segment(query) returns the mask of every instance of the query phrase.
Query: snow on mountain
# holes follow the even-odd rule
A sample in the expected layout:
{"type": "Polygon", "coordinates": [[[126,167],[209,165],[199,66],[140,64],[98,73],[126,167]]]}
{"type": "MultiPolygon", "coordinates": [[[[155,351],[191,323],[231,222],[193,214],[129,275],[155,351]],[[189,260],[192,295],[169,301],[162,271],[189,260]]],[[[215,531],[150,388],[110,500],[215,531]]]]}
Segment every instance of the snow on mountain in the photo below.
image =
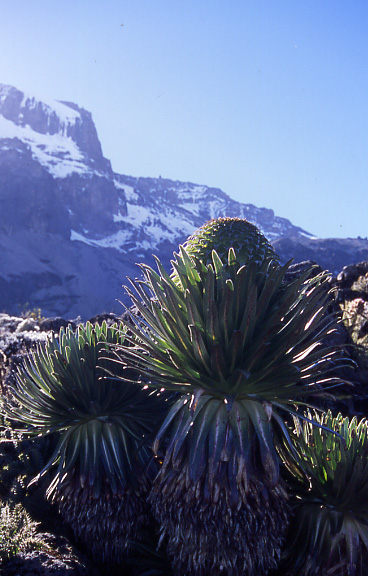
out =
{"type": "Polygon", "coordinates": [[[46,169],[56,182],[70,216],[71,239],[93,246],[116,249],[126,253],[156,249],[165,243],[176,244],[191,233],[206,220],[220,216],[243,216],[258,225],[271,240],[289,233],[310,235],[286,220],[275,216],[273,211],[234,201],[222,191],[202,185],[172,181],[164,179],[136,178],[113,174],[109,162],[103,158],[100,144],[90,114],[75,104],[40,98],[5,85],[0,85],[0,151],[6,151],[19,140],[30,150],[33,160],[46,169]],[[111,223],[102,231],[96,220],[87,222],[86,210],[92,208],[96,215],[111,223]],[[83,206],[83,215],[79,206],[85,204],[89,195],[90,203],[83,206]],[[96,201],[103,198],[103,204],[97,206],[96,201]]]}
{"type": "Polygon", "coordinates": [[[116,249],[124,253],[135,253],[142,256],[148,252],[158,252],[166,247],[175,248],[207,220],[221,216],[232,216],[243,217],[256,224],[271,241],[289,234],[311,236],[308,232],[294,226],[286,219],[276,217],[272,210],[256,207],[250,204],[242,204],[233,200],[219,189],[213,189],[206,186],[162,179],[135,179],[133,186],[132,179],[121,175],[115,175],[114,184],[120,195],[120,201],[123,205],[123,211],[118,204],[116,211],[111,215],[116,229],[103,237],[97,237],[89,234],[88,230],[80,231],[72,230],[71,239],[93,246],[116,249]]]}
{"type": "MultiPolygon", "coordinates": [[[[4,104],[8,98],[14,99],[16,93],[18,102],[21,95],[21,100],[19,104],[20,111],[18,115],[18,118],[20,122],[24,121],[24,115],[22,110],[26,109],[30,110],[41,109],[48,119],[48,124],[50,131],[52,131],[53,119],[56,116],[63,135],[66,135],[68,126],[76,123],[76,121],[81,119],[80,114],[77,110],[71,108],[65,103],[44,97],[39,98],[32,94],[25,92],[21,92],[12,86],[0,84],[0,104],[4,104]]],[[[37,127],[33,128],[37,131],[37,127]]]]}
{"type": "MultiPolygon", "coordinates": [[[[86,142],[86,135],[93,143],[94,151],[98,156],[97,160],[101,160],[102,154],[96,132],[89,113],[72,103],[63,102],[44,98],[40,99],[33,95],[23,92],[11,86],[0,84],[0,140],[18,138],[30,148],[34,160],[38,161],[55,178],[65,178],[75,173],[90,176],[95,172],[101,173],[101,166],[96,166],[96,160],[91,153],[91,146],[83,146],[86,142]]],[[[102,172],[106,169],[104,164],[102,172]]],[[[106,166],[110,168],[109,162],[106,166]]]]}
{"type": "MultiPolygon", "coordinates": [[[[151,245],[158,245],[166,241],[176,243],[186,237],[207,220],[221,216],[243,217],[256,224],[267,236],[271,240],[287,235],[304,235],[311,237],[309,233],[293,225],[287,220],[276,216],[272,210],[264,208],[258,208],[251,204],[243,204],[233,200],[221,190],[187,182],[173,181],[161,178],[156,179],[140,178],[134,180],[128,177],[115,175],[115,185],[124,191],[126,202],[126,211],[124,215],[114,214],[114,219],[122,223],[124,228],[132,226],[136,229],[144,229],[147,235],[152,236],[151,245]]],[[[119,243],[118,237],[113,238],[119,243]]]]}
{"type": "Polygon", "coordinates": [[[192,234],[196,227],[188,220],[183,220],[174,208],[164,207],[159,214],[154,213],[151,209],[139,204],[127,203],[127,209],[128,213],[124,216],[120,212],[113,215],[113,222],[120,223],[121,228],[116,232],[98,240],[89,238],[87,233],[85,236],[72,230],[71,236],[71,240],[77,240],[93,246],[97,246],[105,248],[113,248],[126,253],[133,252],[143,257],[144,251],[148,250],[157,249],[162,244],[166,242],[176,245],[178,240],[192,234]]]}
{"type": "Polygon", "coordinates": [[[52,120],[55,114],[59,121],[59,128],[58,132],[67,137],[68,128],[73,125],[78,121],[81,121],[81,115],[77,110],[73,109],[66,103],[59,101],[47,99],[44,98],[41,100],[32,95],[23,92],[23,99],[21,103],[21,107],[29,109],[37,109],[39,106],[44,112],[49,120],[49,126],[52,127],[52,120]]]}
{"type": "MultiPolygon", "coordinates": [[[[73,173],[87,174],[92,171],[86,165],[84,161],[84,157],[77,145],[71,138],[59,133],[53,134],[43,134],[31,129],[29,125],[24,126],[20,126],[0,115],[0,139],[12,139],[16,138],[20,140],[30,147],[33,159],[45,167],[52,176],[56,178],[64,178],[73,173]]],[[[1,144],[0,140],[0,150],[9,150],[8,144],[1,144]]]]}
{"type": "Polygon", "coordinates": [[[0,247],[0,307],[17,312],[16,305],[24,303],[41,307],[45,314],[89,317],[105,308],[118,310],[120,305],[110,304],[113,300],[122,298],[121,287],[125,275],[136,275],[136,262],[153,263],[152,254],[157,254],[165,266],[169,267],[173,252],[197,228],[210,219],[222,216],[244,217],[258,226],[270,241],[286,238],[312,238],[310,234],[283,218],[276,216],[272,210],[233,200],[222,190],[195,183],[175,181],[163,178],[140,178],[113,173],[110,162],[103,155],[101,145],[90,113],[72,102],[63,102],[37,97],[10,86],[0,84],[0,247]]]}

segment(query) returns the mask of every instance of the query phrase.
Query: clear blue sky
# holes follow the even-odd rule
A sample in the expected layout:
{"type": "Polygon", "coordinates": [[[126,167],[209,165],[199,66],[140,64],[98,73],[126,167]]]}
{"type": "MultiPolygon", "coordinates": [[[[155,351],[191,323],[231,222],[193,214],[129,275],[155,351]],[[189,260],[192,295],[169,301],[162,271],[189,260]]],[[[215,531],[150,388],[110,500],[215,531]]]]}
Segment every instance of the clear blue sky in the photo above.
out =
{"type": "Polygon", "coordinates": [[[368,0],[125,0],[0,0],[0,82],[55,99],[73,101],[92,112],[105,156],[111,160],[114,171],[135,176],[164,177],[218,187],[239,201],[273,209],[276,213],[320,237],[368,237],[368,0]]]}

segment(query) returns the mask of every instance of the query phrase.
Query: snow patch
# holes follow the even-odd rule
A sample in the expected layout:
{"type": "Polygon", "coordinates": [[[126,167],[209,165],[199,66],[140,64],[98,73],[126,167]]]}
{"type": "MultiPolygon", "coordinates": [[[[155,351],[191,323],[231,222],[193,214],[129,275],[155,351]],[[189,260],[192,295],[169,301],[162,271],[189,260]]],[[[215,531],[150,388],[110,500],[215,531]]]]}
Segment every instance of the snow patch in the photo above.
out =
{"type": "MultiPolygon", "coordinates": [[[[44,115],[51,119],[52,116],[56,116],[58,119],[62,135],[66,135],[68,126],[72,126],[78,121],[82,120],[80,112],[77,111],[66,103],[48,98],[43,96],[39,96],[22,91],[20,91],[13,87],[8,85],[0,84],[0,104],[4,103],[8,96],[14,91],[23,96],[22,100],[20,104],[20,109],[31,109],[41,108],[44,115]]],[[[24,115],[22,111],[19,114],[19,119],[23,119],[24,115]]]]}
{"type": "Polygon", "coordinates": [[[39,105],[47,115],[56,114],[63,125],[74,125],[78,119],[82,119],[80,113],[62,102],[44,97],[38,97],[33,94],[23,92],[23,99],[21,103],[21,107],[32,109],[37,108],[39,105]]]}
{"type": "Polygon", "coordinates": [[[188,236],[193,233],[196,228],[191,221],[164,205],[160,214],[155,213],[153,210],[141,205],[128,203],[127,206],[127,214],[123,215],[119,212],[113,215],[114,222],[120,224],[121,228],[115,233],[98,240],[89,238],[75,231],[72,231],[71,240],[83,242],[92,246],[97,246],[105,248],[113,248],[125,253],[134,252],[140,249],[147,250],[155,250],[160,244],[165,243],[177,244],[177,239],[188,236]]]}
{"type": "Polygon", "coordinates": [[[114,180],[113,182],[116,189],[123,190],[127,201],[134,202],[138,201],[138,194],[132,186],[124,184],[115,179],[114,180]]]}
{"type": "Polygon", "coordinates": [[[18,138],[30,147],[33,158],[46,168],[53,177],[58,178],[64,178],[73,173],[85,174],[93,171],[86,166],[84,156],[75,142],[69,137],[64,136],[58,133],[53,135],[37,133],[28,126],[18,126],[0,115],[0,139],[5,138],[13,139],[18,138]]]}

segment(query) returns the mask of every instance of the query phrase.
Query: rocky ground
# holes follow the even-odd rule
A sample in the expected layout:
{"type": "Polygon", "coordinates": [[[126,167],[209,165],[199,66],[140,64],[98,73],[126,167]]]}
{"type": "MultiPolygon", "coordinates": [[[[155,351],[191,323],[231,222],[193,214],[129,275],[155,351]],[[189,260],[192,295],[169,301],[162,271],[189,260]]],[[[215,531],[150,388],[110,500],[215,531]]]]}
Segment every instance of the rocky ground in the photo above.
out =
{"type": "MultiPolygon", "coordinates": [[[[64,525],[51,505],[47,504],[42,495],[42,486],[35,486],[31,489],[21,485],[21,480],[10,473],[0,479],[0,499],[6,499],[11,494],[15,502],[26,501],[26,506],[31,515],[39,524],[37,529],[40,545],[35,549],[22,551],[14,555],[1,569],[1,573],[5,576],[37,575],[56,576],[67,574],[75,576],[97,576],[105,572],[93,565],[88,557],[88,551],[78,548],[68,527],[64,525]],[[7,486],[7,478],[11,478],[7,486]]],[[[353,382],[351,408],[357,414],[365,412],[367,402],[368,364],[366,355],[360,355],[351,337],[355,329],[357,340],[364,345],[368,340],[368,261],[345,267],[337,277],[331,279],[331,286],[335,292],[330,305],[341,314],[345,314],[345,322],[339,323],[330,343],[340,346],[343,354],[351,355],[357,363],[356,369],[346,374],[347,379],[353,382]],[[354,323],[355,314],[359,317],[359,325],[354,323]]],[[[23,317],[16,317],[4,313],[0,314],[0,382],[2,397],[6,398],[9,388],[14,382],[14,373],[23,356],[31,351],[37,343],[45,340],[53,333],[58,334],[61,327],[70,324],[75,328],[79,321],[61,318],[42,318],[40,313],[33,312],[23,317]]],[[[19,445],[25,454],[28,445],[17,440],[16,436],[4,431],[0,439],[0,466],[4,471],[17,450],[18,457],[20,452],[19,445]]],[[[110,323],[121,319],[111,313],[89,319],[93,322],[101,322],[105,320],[110,323]]],[[[290,268],[289,279],[305,268],[311,262],[294,265],[290,268]]]]}

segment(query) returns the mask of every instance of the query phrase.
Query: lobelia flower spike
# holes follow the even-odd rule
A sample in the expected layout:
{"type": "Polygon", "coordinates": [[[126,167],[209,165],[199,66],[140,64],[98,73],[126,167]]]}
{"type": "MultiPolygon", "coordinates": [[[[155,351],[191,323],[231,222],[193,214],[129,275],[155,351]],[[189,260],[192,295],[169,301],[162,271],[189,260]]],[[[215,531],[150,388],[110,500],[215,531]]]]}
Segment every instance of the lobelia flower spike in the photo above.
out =
{"type": "Polygon", "coordinates": [[[232,247],[236,252],[238,261],[243,264],[251,261],[261,263],[266,259],[273,259],[279,263],[279,258],[271,244],[258,228],[257,226],[244,219],[233,217],[221,217],[209,221],[199,228],[185,241],[184,246],[187,253],[192,257],[194,256],[206,264],[210,263],[212,259],[212,250],[215,250],[222,260],[226,260],[229,248],[232,247]]]}
{"type": "Polygon", "coordinates": [[[181,247],[173,262],[174,272],[171,278],[157,258],[157,272],[147,265],[140,265],[145,279],[131,283],[134,290],[126,288],[139,313],[131,313],[134,323],[130,339],[132,346],[117,346],[117,353],[125,366],[133,367],[152,380],[151,384],[181,393],[158,432],[154,448],[161,444],[165,452],[163,464],[154,482],[150,499],[176,575],[206,576],[210,574],[262,576],[277,565],[288,522],[289,511],[284,483],[279,474],[279,457],[274,445],[275,435],[282,437],[292,446],[284,419],[306,404],[311,395],[336,384],[338,378],[328,377],[331,366],[336,368],[335,351],[323,349],[320,342],[332,328],[333,320],[325,313],[328,306],[327,279],[323,274],[308,280],[309,270],[292,283],[283,282],[287,266],[281,267],[272,253],[259,260],[240,263],[233,247],[228,250],[226,261],[213,250],[210,263],[204,263],[181,247]]]}
{"type": "MultiPolygon", "coordinates": [[[[39,344],[36,351],[23,361],[17,372],[17,384],[12,391],[16,404],[7,408],[8,415],[22,426],[25,433],[31,435],[46,435],[55,433],[59,436],[56,449],[40,474],[56,467],[56,472],[46,495],[57,502],[61,514],[71,525],[77,537],[89,546],[95,559],[100,562],[115,562],[124,558],[131,541],[139,539],[140,528],[147,524],[149,516],[146,500],[150,482],[157,472],[149,441],[161,420],[164,407],[157,395],[127,381],[119,382],[106,377],[107,370],[111,371],[113,359],[109,348],[113,343],[124,343],[126,328],[122,324],[110,326],[87,323],[85,327],[79,326],[76,332],[69,328],[60,331],[59,338],[52,337],[44,344],[39,344]]],[[[136,374],[130,374],[132,380],[136,374]]]]}

